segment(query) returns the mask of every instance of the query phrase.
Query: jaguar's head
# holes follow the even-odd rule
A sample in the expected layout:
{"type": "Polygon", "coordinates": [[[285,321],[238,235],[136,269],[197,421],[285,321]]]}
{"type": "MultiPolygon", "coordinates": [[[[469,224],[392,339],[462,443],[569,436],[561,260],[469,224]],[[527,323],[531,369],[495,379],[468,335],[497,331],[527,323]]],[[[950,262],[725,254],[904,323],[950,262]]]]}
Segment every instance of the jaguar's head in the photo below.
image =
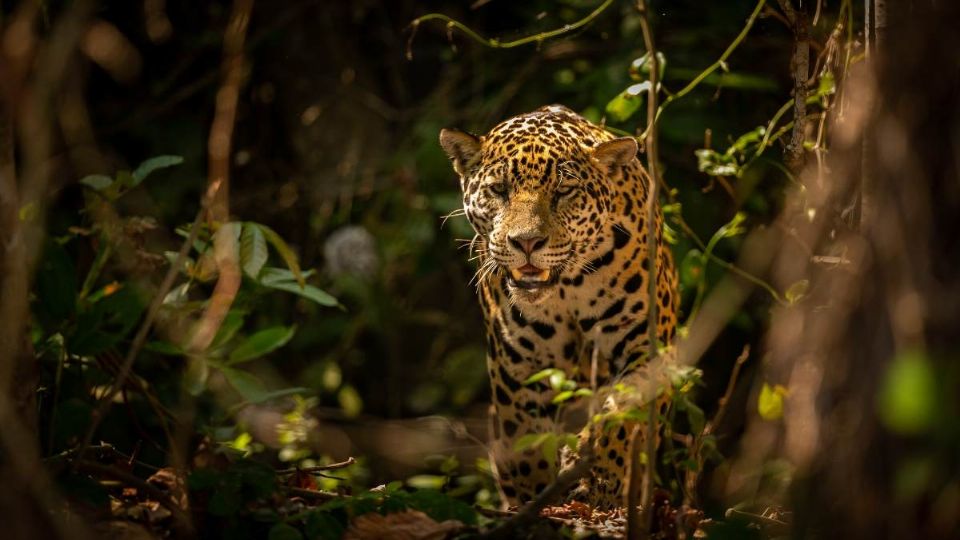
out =
{"type": "Polygon", "coordinates": [[[623,167],[636,157],[637,143],[632,137],[597,142],[597,135],[583,129],[584,120],[572,114],[542,110],[512,118],[494,127],[488,134],[479,137],[462,131],[445,129],[440,132],[440,142],[460,177],[465,214],[485,243],[487,264],[496,265],[506,276],[510,293],[516,301],[538,303],[551,296],[562,276],[574,277],[595,254],[612,206],[613,183],[621,179],[623,167]]]}

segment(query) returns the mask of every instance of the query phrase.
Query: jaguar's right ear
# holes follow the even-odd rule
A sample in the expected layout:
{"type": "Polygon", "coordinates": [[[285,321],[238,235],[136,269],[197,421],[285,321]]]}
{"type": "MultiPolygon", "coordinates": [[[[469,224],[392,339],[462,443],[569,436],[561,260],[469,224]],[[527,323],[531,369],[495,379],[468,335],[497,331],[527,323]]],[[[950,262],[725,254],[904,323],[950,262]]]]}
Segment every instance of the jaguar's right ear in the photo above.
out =
{"type": "Polygon", "coordinates": [[[441,145],[451,160],[454,168],[457,173],[462,176],[475,164],[479,157],[482,143],[482,139],[469,133],[454,129],[442,129],[439,138],[441,145]]]}

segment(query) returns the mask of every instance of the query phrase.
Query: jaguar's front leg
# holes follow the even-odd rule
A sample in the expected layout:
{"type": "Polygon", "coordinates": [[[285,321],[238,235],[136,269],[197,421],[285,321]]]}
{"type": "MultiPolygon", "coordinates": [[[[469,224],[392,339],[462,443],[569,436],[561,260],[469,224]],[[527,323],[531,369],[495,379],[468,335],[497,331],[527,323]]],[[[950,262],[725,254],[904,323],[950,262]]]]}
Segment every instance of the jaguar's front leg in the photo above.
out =
{"type": "Polygon", "coordinates": [[[508,505],[518,505],[528,502],[554,480],[557,470],[556,445],[542,439],[538,445],[518,445],[525,436],[558,433],[556,420],[557,406],[550,402],[552,394],[544,383],[523,384],[533,372],[530,368],[532,364],[527,362],[516,362],[516,352],[500,333],[494,339],[488,360],[494,409],[493,428],[493,439],[491,445],[492,462],[495,466],[503,499],[508,505]]]}

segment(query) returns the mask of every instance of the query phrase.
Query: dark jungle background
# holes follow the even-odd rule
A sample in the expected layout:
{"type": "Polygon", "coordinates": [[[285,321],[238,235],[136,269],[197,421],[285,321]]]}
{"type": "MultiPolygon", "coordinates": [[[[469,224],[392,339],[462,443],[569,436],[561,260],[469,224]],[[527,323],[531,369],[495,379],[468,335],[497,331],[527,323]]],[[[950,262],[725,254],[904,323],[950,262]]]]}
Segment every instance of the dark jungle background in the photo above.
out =
{"type": "MultiPolygon", "coordinates": [[[[0,2],[0,153],[3,260],[3,426],[0,508],[13,538],[84,537],[339,538],[357,515],[410,507],[480,528],[503,517],[474,511],[499,504],[486,453],[488,394],[482,319],[471,282],[476,268],[464,243],[474,236],[460,209],[459,184],[436,139],[444,126],[482,133],[509,116],[558,102],[621,133],[639,135],[647,125],[644,91],[634,88],[649,76],[639,10],[634,2],[587,0],[372,1],[5,1],[0,2]],[[443,13],[498,44],[589,19],[588,24],[554,37],[511,48],[490,47],[437,19],[410,24],[427,13],[443,13]],[[235,270],[227,304],[219,303],[230,283],[214,233],[226,222],[233,227],[235,270]],[[390,495],[320,503],[297,490],[357,495],[382,484],[390,495]],[[350,459],[351,465],[314,474],[291,471],[350,459]],[[211,150],[229,140],[226,154],[211,150]]],[[[671,101],[656,125],[668,237],[681,273],[683,320],[711,323],[693,385],[675,405],[657,476],[669,509],[703,512],[708,538],[956,537],[960,532],[956,347],[957,149],[960,120],[957,9],[951,2],[886,2],[690,1],[650,1],[649,17],[662,71],[661,103],[722,59],[699,83],[671,101]],[[804,120],[796,128],[797,42],[809,43],[804,120]]]]}

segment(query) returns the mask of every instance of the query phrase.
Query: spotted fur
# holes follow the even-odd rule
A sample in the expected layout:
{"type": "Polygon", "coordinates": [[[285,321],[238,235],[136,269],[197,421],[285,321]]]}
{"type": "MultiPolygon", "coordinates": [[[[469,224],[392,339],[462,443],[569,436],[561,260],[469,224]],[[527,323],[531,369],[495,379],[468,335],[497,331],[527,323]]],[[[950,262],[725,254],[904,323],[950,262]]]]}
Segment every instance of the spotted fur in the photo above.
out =
{"type": "MultiPolygon", "coordinates": [[[[647,254],[647,233],[661,234],[662,217],[651,227],[647,224],[650,178],[637,158],[637,145],[633,138],[618,138],[566,108],[554,105],[506,120],[481,137],[454,130],[442,130],[440,140],[460,178],[465,213],[478,235],[474,246],[481,260],[478,289],[485,317],[488,361],[496,420],[493,454],[502,494],[513,505],[530,500],[556,476],[560,458],[539,448],[516,452],[516,441],[526,434],[567,431],[552,400],[556,393],[544,382],[523,384],[529,377],[548,367],[559,368],[584,387],[589,385],[593,349],[599,357],[598,382],[603,385],[633,369],[648,351],[648,285],[652,275],[656,280],[657,336],[664,344],[673,340],[677,318],[677,279],[670,251],[658,241],[657,267],[650,271],[647,254]],[[545,270],[535,287],[514,279],[521,268],[545,270]]],[[[596,436],[597,467],[579,492],[603,508],[622,505],[630,426],[617,426],[596,436]]]]}

